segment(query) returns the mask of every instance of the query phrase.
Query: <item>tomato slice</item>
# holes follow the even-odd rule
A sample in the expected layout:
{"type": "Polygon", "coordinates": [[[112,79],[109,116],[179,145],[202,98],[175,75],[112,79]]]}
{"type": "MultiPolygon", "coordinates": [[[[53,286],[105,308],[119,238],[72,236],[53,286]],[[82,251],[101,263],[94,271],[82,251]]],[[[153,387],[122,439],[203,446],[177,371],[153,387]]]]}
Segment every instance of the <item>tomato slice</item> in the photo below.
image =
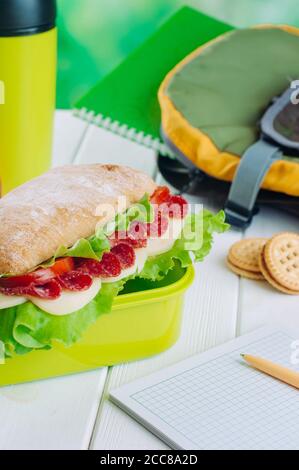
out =
{"type": "Polygon", "coordinates": [[[181,219],[185,218],[188,213],[188,202],[181,196],[177,195],[172,195],[168,204],[169,210],[169,217],[172,218],[177,218],[181,219]]]}
{"type": "Polygon", "coordinates": [[[171,196],[169,188],[165,186],[161,186],[157,188],[151,197],[151,203],[159,205],[168,202],[171,196]]]}
{"type": "Polygon", "coordinates": [[[70,257],[65,257],[67,258],[61,258],[57,260],[56,261],[54,265],[49,268],[56,276],[59,276],[74,270],[75,266],[74,259],[70,257]]]}

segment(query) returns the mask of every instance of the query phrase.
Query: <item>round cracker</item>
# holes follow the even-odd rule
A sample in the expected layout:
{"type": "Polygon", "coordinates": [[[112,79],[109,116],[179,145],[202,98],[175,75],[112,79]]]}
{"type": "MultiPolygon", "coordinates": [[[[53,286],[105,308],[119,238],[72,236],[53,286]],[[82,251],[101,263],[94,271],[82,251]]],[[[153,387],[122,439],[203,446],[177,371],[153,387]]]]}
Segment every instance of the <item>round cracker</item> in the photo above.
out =
{"type": "Polygon", "coordinates": [[[226,263],[230,270],[236,274],[242,277],[253,280],[259,280],[257,281],[264,280],[264,279],[263,275],[261,273],[257,273],[243,269],[242,269],[230,262],[230,261],[227,257],[226,263]]]}
{"type": "Polygon", "coordinates": [[[293,291],[286,288],[282,286],[277,282],[272,277],[267,268],[264,257],[264,252],[260,255],[259,266],[260,264],[260,269],[263,274],[264,278],[266,279],[269,284],[277,290],[285,294],[292,295],[299,295],[299,292],[293,291]]]}
{"type": "Polygon", "coordinates": [[[249,239],[244,239],[239,241],[232,245],[229,251],[228,259],[234,266],[239,268],[243,270],[249,271],[255,273],[260,273],[259,262],[259,257],[262,250],[264,246],[268,239],[264,238],[253,238],[249,239]]]}
{"type": "Polygon", "coordinates": [[[288,290],[292,291],[299,292],[299,234],[286,232],[285,233],[281,233],[275,236],[266,243],[263,256],[265,267],[266,265],[267,270],[276,283],[288,290]]]}

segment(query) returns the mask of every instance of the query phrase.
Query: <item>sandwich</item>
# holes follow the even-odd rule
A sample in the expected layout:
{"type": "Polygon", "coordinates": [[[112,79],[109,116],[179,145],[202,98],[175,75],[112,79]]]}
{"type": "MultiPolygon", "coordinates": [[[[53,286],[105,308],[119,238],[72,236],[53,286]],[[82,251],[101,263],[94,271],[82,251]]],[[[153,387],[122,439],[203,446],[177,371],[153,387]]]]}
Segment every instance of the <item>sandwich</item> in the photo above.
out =
{"type": "Polygon", "coordinates": [[[207,211],[190,212],[189,204],[183,197],[172,194],[167,187],[158,187],[150,177],[136,170],[122,166],[96,165],[67,166],[53,169],[41,176],[20,186],[0,199],[0,341],[4,343],[6,356],[25,354],[37,349],[50,349],[57,340],[67,347],[73,345],[100,316],[110,313],[113,301],[128,281],[137,277],[155,281],[162,279],[179,263],[184,269],[194,262],[203,260],[211,248],[214,232],[223,232],[228,229],[223,212],[213,214],[207,211]]]}

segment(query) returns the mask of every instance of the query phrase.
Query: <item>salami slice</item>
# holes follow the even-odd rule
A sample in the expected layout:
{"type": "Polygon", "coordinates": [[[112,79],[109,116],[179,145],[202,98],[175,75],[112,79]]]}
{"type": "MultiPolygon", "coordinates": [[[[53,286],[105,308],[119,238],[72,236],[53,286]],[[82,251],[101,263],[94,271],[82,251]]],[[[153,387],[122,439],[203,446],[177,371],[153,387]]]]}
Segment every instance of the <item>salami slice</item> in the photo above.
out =
{"type": "Polygon", "coordinates": [[[113,247],[117,245],[122,242],[124,242],[128,244],[134,248],[143,248],[147,246],[147,224],[140,222],[134,222],[130,224],[130,228],[128,232],[122,231],[115,232],[111,238],[111,246],[113,247]]]}
{"type": "Polygon", "coordinates": [[[173,196],[172,195],[168,204],[169,208],[169,217],[172,218],[178,218],[182,219],[187,215],[188,211],[188,203],[182,196],[178,196],[173,196]]]}
{"type": "Polygon", "coordinates": [[[49,282],[51,279],[55,278],[55,274],[49,269],[39,269],[37,271],[19,276],[16,276],[4,278],[0,278],[0,287],[9,289],[22,288],[26,288],[32,285],[42,285],[49,282]]]}
{"type": "Polygon", "coordinates": [[[76,260],[76,270],[80,272],[85,273],[93,277],[100,277],[102,272],[102,270],[101,263],[98,261],[90,259],[80,259],[76,260]]]}
{"type": "Polygon", "coordinates": [[[62,289],[59,283],[54,279],[53,279],[42,285],[32,285],[25,287],[4,288],[0,288],[0,292],[5,295],[10,296],[26,296],[37,297],[42,299],[53,300],[59,298],[61,294],[62,289]]]}
{"type": "Polygon", "coordinates": [[[127,243],[119,243],[119,244],[113,247],[111,251],[114,255],[115,254],[120,262],[121,266],[122,269],[126,269],[132,267],[134,264],[136,259],[135,252],[132,246],[127,243]]]}
{"type": "Polygon", "coordinates": [[[104,254],[100,263],[101,265],[101,277],[115,277],[120,275],[121,271],[121,266],[120,262],[116,256],[116,255],[110,252],[108,253],[104,253],[104,254]]]}
{"type": "Polygon", "coordinates": [[[5,288],[1,287],[0,289],[0,293],[7,296],[22,296],[22,295],[20,291],[22,289],[13,288],[15,289],[5,288]]]}
{"type": "Polygon", "coordinates": [[[63,274],[59,276],[58,281],[62,288],[70,291],[74,291],[76,292],[88,290],[91,287],[92,283],[92,279],[91,275],[88,274],[83,272],[75,271],[71,271],[71,272],[63,274]]]}
{"type": "Polygon", "coordinates": [[[101,261],[91,260],[88,259],[84,260],[80,260],[77,265],[77,270],[80,272],[85,273],[91,276],[96,277],[113,277],[118,276],[121,272],[121,265],[119,260],[115,254],[109,252],[104,254],[101,261]]]}
{"type": "Polygon", "coordinates": [[[23,295],[27,295],[40,298],[43,299],[52,300],[56,299],[60,297],[62,291],[61,287],[57,281],[53,279],[47,283],[41,286],[36,286],[36,285],[29,287],[23,295]]]}
{"type": "Polygon", "coordinates": [[[135,240],[143,240],[147,238],[147,226],[146,224],[141,222],[136,221],[131,223],[129,231],[129,237],[130,237],[135,240]]]}
{"type": "Polygon", "coordinates": [[[24,296],[26,292],[31,286],[30,286],[26,288],[22,287],[8,288],[1,287],[0,289],[0,293],[7,296],[24,296]]]}
{"type": "Polygon", "coordinates": [[[167,231],[169,223],[168,219],[169,218],[159,211],[156,211],[154,221],[150,224],[148,224],[147,229],[147,233],[148,237],[153,237],[155,238],[160,237],[167,231]]]}

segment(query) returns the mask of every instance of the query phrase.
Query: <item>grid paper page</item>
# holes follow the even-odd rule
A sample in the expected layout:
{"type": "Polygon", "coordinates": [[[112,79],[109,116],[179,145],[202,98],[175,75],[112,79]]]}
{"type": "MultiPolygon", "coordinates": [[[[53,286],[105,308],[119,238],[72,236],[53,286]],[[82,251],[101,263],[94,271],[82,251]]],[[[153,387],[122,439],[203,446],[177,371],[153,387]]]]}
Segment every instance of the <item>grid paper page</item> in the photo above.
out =
{"type": "Polygon", "coordinates": [[[263,357],[299,371],[299,366],[291,366],[291,343],[295,340],[283,332],[274,332],[268,336],[251,342],[225,354],[181,372],[166,379],[140,389],[135,393],[129,395],[134,408],[134,401],[138,406],[137,415],[143,407],[149,414],[146,419],[151,424],[148,416],[156,417],[170,429],[183,438],[183,442],[190,441],[190,447],[182,446],[177,442],[178,448],[207,449],[299,449],[299,391],[264,374],[246,365],[239,356],[243,352],[263,357]]]}

